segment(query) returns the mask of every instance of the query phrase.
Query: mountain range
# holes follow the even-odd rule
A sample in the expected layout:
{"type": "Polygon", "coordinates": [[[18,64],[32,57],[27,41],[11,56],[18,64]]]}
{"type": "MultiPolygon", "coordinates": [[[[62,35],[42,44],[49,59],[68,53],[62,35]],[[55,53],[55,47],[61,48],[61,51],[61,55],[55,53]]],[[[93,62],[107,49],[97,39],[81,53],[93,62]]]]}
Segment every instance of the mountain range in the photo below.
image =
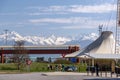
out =
{"type": "Polygon", "coordinates": [[[81,45],[79,46],[84,47],[90,43],[98,38],[98,35],[95,33],[85,34],[81,34],[77,36],[68,37],[60,36],[55,36],[54,34],[50,36],[23,36],[18,33],[14,31],[8,33],[7,34],[3,33],[0,34],[0,45],[14,45],[14,42],[20,40],[21,40],[25,41],[25,45],[34,45],[38,46],[43,45],[81,45]]]}

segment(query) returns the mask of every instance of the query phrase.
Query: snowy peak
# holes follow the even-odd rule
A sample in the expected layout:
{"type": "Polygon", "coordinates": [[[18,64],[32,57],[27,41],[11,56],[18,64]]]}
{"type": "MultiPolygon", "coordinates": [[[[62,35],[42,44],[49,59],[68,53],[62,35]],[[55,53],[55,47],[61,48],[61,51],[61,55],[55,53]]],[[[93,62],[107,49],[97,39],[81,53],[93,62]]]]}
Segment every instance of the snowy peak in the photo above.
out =
{"type": "Polygon", "coordinates": [[[87,34],[82,36],[82,40],[96,40],[98,37],[99,36],[95,33],[90,33],[92,34],[87,34]]]}
{"type": "Polygon", "coordinates": [[[23,37],[19,34],[17,32],[13,31],[14,32],[10,32],[7,36],[8,36],[8,39],[16,41],[20,40],[24,40],[24,37],[23,37]]]}
{"type": "Polygon", "coordinates": [[[96,33],[91,33],[89,34],[81,34],[75,37],[70,41],[65,43],[65,44],[74,45],[80,45],[81,48],[83,48],[87,46],[89,44],[95,40],[99,37],[96,33]]]}
{"type": "Polygon", "coordinates": [[[74,42],[76,41],[79,45],[81,41],[85,41],[88,40],[92,41],[96,39],[98,36],[96,33],[87,34],[83,35],[75,36],[68,37],[58,36],[52,35],[47,37],[45,36],[23,36],[18,33],[14,31],[13,31],[11,32],[10,32],[6,35],[5,33],[1,34],[0,35],[0,42],[4,44],[2,44],[3,46],[5,43],[6,37],[7,35],[7,41],[8,45],[13,45],[14,42],[20,40],[24,40],[27,46],[28,45],[61,45],[74,42]]]}
{"type": "Polygon", "coordinates": [[[69,41],[71,41],[71,39],[66,37],[58,37],[54,35],[48,36],[50,37],[36,36],[22,36],[18,33],[14,31],[10,32],[6,35],[5,33],[4,35],[4,33],[0,35],[0,39],[1,41],[5,41],[7,35],[7,40],[9,42],[13,41],[11,42],[13,43],[15,41],[24,40],[27,44],[38,45],[60,45],[64,44],[69,41]]]}

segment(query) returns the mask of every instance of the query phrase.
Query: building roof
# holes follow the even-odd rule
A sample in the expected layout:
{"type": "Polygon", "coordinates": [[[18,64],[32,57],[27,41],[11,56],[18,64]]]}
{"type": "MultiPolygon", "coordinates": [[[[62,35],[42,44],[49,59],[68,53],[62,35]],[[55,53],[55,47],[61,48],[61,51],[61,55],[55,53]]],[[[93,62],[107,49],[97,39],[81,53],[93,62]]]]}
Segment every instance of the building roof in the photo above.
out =
{"type": "Polygon", "coordinates": [[[70,54],[65,55],[65,57],[76,57],[80,52],[81,51],[78,51],[74,52],[70,54]]]}
{"type": "Polygon", "coordinates": [[[86,56],[91,57],[89,58],[102,59],[120,59],[120,54],[110,54],[112,53],[104,54],[99,54],[89,53],[91,54],[87,53],[86,52],[86,56]]]}
{"type": "Polygon", "coordinates": [[[118,58],[118,56],[120,56],[119,52],[118,54],[115,54],[115,40],[113,36],[113,33],[110,31],[103,31],[100,36],[101,37],[99,37],[93,42],[83,49],[79,51],[66,55],[65,57],[80,57],[84,55],[86,55],[90,57],[97,58],[103,58],[101,57],[106,58],[118,58]]]}

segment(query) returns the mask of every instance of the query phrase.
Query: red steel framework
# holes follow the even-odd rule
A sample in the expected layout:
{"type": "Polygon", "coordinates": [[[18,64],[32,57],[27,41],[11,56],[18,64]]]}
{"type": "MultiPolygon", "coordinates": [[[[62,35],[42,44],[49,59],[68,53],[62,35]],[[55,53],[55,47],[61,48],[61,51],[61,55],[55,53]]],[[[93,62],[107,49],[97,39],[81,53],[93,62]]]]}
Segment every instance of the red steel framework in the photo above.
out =
{"type": "MultiPolygon", "coordinates": [[[[64,47],[62,48],[56,47],[58,48],[53,47],[55,48],[51,48],[49,47],[50,48],[46,47],[44,49],[40,47],[39,48],[37,47],[38,48],[32,47],[34,48],[30,47],[32,48],[24,47],[27,48],[28,54],[61,54],[63,58],[66,54],[69,54],[75,52],[79,50],[79,46],[77,45],[72,46],[74,45],[68,45],[70,46],[66,46],[64,49],[64,47]],[[67,48],[66,49],[66,47],[67,47],[67,48]]],[[[1,63],[4,63],[4,54],[13,54],[14,49],[10,49],[14,47],[10,46],[12,47],[6,47],[8,46],[4,47],[1,47],[0,53],[1,59],[1,63]]]]}

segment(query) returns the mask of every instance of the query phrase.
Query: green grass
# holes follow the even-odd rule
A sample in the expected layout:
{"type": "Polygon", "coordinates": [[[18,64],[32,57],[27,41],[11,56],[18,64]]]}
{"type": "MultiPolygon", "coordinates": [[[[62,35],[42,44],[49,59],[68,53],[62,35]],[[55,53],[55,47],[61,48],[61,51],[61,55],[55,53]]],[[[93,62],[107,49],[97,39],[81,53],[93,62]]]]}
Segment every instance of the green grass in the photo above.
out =
{"type": "Polygon", "coordinates": [[[30,71],[33,72],[44,72],[48,71],[47,68],[47,63],[39,63],[35,62],[31,64],[30,67],[30,71]]]}
{"type": "Polygon", "coordinates": [[[10,63],[6,64],[0,64],[0,70],[16,70],[17,69],[13,63],[10,63]]]}
{"type": "MultiPolygon", "coordinates": [[[[17,68],[14,63],[9,63],[5,64],[7,63],[1,64],[0,65],[0,72],[12,73],[11,72],[13,73],[24,72],[50,72],[55,71],[55,68],[54,68],[56,64],[52,63],[50,64],[53,66],[53,70],[48,70],[47,67],[48,63],[42,63],[34,62],[30,65],[30,69],[28,68],[29,66],[27,66],[19,70],[17,70],[17,68]]],[[[64,66],[73,66],[73,65],[77,67],[77,72],[85,72],[86,70],[86,65],[84,64],[64,64],[64,66]]],[[[59,65],[58,63],[57,65],[59,65]]]]}

